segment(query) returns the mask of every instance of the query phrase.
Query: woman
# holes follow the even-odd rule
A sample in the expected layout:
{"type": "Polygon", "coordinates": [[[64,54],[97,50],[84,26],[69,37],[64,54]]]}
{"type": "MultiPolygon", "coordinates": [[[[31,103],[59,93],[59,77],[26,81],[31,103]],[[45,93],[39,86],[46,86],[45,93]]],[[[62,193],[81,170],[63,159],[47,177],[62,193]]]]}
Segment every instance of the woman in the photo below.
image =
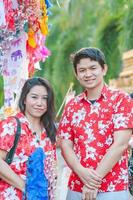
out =
{"type": "Polygon", "coordinates": [[[21,134],[14,155],[13,161],[9,166],[5,161],[6,155],[10,150],[14,143],[14,140],[17,127],[17,122],[14,117],[10,117],[4,120],[0,124],[0,187],[0,200],[19,200],[24,199],[33,200],[45,200],[49,199],[51,200],[55,199],[54,195],[56,180],[56,156],[55,137],[54,110],[54,98],[53,91],[47,80],[40,78],[33,78],[27,80],[23,86],[19,101],[19,106],[20,112],[15,115],[19,120],[21,124],[21,134]],[[41,168],[43,170],[40,172],[41,168]]]}

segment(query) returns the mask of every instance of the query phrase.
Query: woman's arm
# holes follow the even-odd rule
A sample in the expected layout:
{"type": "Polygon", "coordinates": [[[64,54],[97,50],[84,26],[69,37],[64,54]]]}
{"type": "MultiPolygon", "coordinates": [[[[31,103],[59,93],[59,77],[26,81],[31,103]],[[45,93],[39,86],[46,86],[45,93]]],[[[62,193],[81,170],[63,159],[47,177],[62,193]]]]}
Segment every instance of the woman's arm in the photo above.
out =
{"type": "Polygon", "coordinates": [[[25,184],[23,179],[19,176],[11,169],[10,165],[9,165],[4,161],[7,153],[6,151],[0,149],[0,178],[2,179],[9,184],[17,188],[23,192],[24,192],[25,184]]]}

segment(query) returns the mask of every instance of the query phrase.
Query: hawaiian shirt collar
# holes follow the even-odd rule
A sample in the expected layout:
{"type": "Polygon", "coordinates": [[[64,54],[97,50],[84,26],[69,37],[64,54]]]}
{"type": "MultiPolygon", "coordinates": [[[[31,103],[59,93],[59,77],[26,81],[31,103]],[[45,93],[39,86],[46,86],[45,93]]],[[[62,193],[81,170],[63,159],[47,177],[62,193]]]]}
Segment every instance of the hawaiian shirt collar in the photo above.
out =
{"type": "MultiPolygon", "coordinates": [[[[102,98],[107,99],[109,94],[108,90],[109,92],[109,89],[106,83],[105,83],[102,90],[101,95],[100,97],[104,97],[102,98]]],[[[86,99],[84,100],[88,100],[87,97],[87,91],[86,90],[78,96],[79,100],[86,99]]]]}
{"type": "MultiPolygon", "coordinates": [[[[31,124],[26,117],[22,112],[18,112],[16,116],[17,117],[18,117],[21,122],[21,123],[25,123],[29,129],[33,132],[34,132],[34,131],[31,124]]],[[[44,127],[43,128],[42,132],[45,132],[46,131],[44,127]]]]}

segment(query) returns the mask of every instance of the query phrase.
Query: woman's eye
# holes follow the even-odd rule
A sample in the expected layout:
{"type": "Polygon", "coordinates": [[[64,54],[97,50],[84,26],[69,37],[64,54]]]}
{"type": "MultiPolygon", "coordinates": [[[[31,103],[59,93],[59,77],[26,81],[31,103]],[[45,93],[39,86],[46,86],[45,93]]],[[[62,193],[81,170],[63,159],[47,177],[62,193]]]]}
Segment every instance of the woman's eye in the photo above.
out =
{"type": "Polygon", "coordinates": [[[44,100],[47,100],[49,98],[47,97],[43,97],[44,100]]]}
{"type": "Polygon", "coordinates": [[[34,99],[38,98],[36,96],[32,96],[33,100],[34,99]]]}

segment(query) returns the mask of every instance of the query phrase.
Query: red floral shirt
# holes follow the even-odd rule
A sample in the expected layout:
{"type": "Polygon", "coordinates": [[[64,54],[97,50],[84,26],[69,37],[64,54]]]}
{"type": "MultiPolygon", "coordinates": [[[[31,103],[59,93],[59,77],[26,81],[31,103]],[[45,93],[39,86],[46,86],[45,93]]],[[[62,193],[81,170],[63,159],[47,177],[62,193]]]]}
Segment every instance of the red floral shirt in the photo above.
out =
{"type": "MultiPolygon", "coordinates": [[[[46,133],[45,128],[43,131],[41,135],[41,139],[37,138],[37,137],[33,132],[29,123],[26,118],[22,113],[18,113],[16,116],[18,117],[21,123],[21,134],[15,153],[13,161],[10,166],[14,171],[16,173],[21,177],[24,179],[26,178],[26,163],[30,154],[38,147],[42,147],[44,149],[46,156],[45,165],[50,170],[47,170],[46,175],[48,178],[51,185],[48,187],[52,188],[52,184],[55,184],[50,181],[50,177],[56,176],[56,171],[55,173],[56,167],[56,149],[55,145],[52,145],[50,140],[46,135],[46,133]]],[[[16,120],[14,117],[10,117],[0,122],[0,149],[4,150],[9,151],[13,145],[17,124],[16,120]]],[[[8,184],[4,181],[0,179],[0,200],[21,200],[22,198],[22,192],[19,190],[8,184]]]]}
{"type": "MultiPolygon", "coordinates": [[[[86,92],[79,95],[70,101],[66,106],[64,110],[62,118],[59,124],[58,134],[61,138],[71,140],[74,145],[74,150],[80,162],[84,167],[96,169],[97,166],[112,144],[114,139],[113,135],[114,131],[127,129],[129,128],[133,128],[133,100],[127,95],[121,91],[116,90],[112,90],[105,85],[103,88],[100,98],[92,104],[88,101],[86,96],[86,92]]],[[[127,162],[127,152],[125,151],[118,163],[114,166],[112,170],[104,177],[101,187],[99,191],[101,192],[126,190],[128,185],[127,162]]],[[[79,192],[83,191],[82,190],[83,184],[77,175],[72,171],[68,184],[71,190],[79,192]]]]}

